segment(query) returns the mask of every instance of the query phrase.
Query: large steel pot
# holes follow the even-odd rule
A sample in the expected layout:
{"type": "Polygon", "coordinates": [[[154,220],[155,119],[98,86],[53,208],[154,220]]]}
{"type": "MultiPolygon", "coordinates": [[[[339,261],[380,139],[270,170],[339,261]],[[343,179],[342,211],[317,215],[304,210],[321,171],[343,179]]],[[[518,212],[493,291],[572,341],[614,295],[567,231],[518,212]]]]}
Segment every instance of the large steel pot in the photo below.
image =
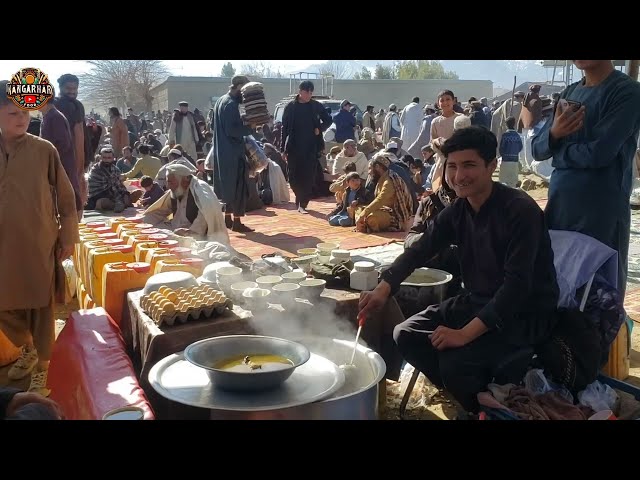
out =
{"type": "Polygon", "coordinates": [[[406,318],[426,309],[428,306],[442,303],[448,296],[448,290],[453,278],[451,274],[445,271],[437,269],[424,267],[416,269],[401,285],[395,297],[403,313],[406,318]]]}
{"type": "MultiPolygon", "coordinates": [[[[294,407],[274,410],[247,412],[212,410],[210,419],[291,420],[373,420],[378,418],[378,384],[385,378],[386,366],[381,356],[369,348],[358,345],[354,363],[356,367],[345,372],[347,377],[344,386],[327,399],[317,402],[294,407]]],[[[353,349],[353,341],[334,339],[310,338],[292,338],[304,345],[312,352],[322,356],[332,361],[338,365],[348,363],[353,349]]]]}

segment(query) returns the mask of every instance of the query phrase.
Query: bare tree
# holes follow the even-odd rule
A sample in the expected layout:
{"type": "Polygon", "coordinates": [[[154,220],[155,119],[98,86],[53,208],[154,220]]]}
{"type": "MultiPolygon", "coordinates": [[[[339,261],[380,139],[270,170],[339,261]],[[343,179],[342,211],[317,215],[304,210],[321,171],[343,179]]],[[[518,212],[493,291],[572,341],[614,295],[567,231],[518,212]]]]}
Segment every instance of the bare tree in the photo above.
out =
{"type": "Polygon", "coordinates": [[[332,75],[336,78],[340,79],[345,78],[349,78],[353,75],[351,69],[346,62],[333,60],[329,60],[319,68],[319,73],[323,75],[332,75]]]}
{"type": "Polygon", "coordinates": [[[145,111],[149,113],[152,109],[153,96],[151,94],[151,89],[156,85],[162,82],[169,76],[170,72],[160,60],[136,60],[135,79],[137,81],[132,90],[133,95],[137,93],[138,97],[143,99],[145,106],[145,111]]]}
{"type": "Polygon", "coordinates": [[[278,71],[273,70],[271,65],[262,61],[257,61],[247,64],[242,64],[239,69],[239,72],[244,75],[251,77],[260,78],[282,78],[283,76],[278,69],[278,71]]]}
{"type": "Polygon", "coordinates": [[[150,91],[153,87],[165,79],[170,73],[161,60],[90,60],[86,62],[91,66],[91,70],[80,77],[80,86],[90,103],[107,108],[114,106],[121,108],[129,106],[151,112],[153,98],[150,91]]]}

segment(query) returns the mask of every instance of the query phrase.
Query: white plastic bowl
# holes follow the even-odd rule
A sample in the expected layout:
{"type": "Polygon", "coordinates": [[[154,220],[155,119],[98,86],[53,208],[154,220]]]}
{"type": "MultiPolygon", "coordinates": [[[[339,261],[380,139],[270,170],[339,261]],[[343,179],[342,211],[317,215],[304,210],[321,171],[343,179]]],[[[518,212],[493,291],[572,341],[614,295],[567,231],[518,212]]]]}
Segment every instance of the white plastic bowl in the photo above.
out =
{"type": "Polygon", "coordinates": [[[170,271],[152,275],[147,281],[143,290],[143,294],[147,295],[155,291],[159,290],[160,287],[165,286],[173,289],[182,288],[186,288],[199,285],[195,277],[191,273],[178,271],[170,271]]]}

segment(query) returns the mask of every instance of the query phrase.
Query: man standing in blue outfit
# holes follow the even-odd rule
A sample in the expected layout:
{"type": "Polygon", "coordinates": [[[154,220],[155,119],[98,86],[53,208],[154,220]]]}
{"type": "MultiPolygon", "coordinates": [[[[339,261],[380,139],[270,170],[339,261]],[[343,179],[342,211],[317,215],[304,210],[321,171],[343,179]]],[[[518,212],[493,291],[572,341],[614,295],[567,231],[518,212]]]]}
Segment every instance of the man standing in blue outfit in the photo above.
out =
{"type": "Polygon", "coordinates": [[[640,84],[614,68],[611,60],[574,60],[574,65],[584,73],[584,78],[563,91],[554,115],[532,141],[533,156],[538,162],[553,157],[552,165],[555,169],[550,179],[549,199],[544,212],[549,229],[576,231],[590,236],[618,251],[618,289],[623,297],[626,289],[630,227],[630,197],[632,185],[632,163],[640,127],[640,84]],[[560,106],[562,99],[569,100],[569,106],[563,111],[560,106]]]}
{"type": "Polygon", "coordinates": [[[334,115],[333,120],[336,126],[335,141],[339,143],[342,143],[349,139],[354,140],[355,136],[356,118],[350,111],[352,104],[347,100],[343,100],[341,103],[340,111],[334,115]]]}

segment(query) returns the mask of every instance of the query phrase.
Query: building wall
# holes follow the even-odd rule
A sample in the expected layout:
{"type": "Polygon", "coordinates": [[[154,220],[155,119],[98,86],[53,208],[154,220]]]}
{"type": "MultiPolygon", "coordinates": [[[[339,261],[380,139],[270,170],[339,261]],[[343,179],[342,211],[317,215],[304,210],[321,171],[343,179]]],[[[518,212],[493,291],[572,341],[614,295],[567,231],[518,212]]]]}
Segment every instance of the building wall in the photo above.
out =
{"type": "MultiPolygon", "coordinates": [[[[482,80],[334,80],[333,97],[340,99],[346,98],[364,109],[367,104],[374,105],[376,110],[383,107],[386,111],[390,103],[395,103],[400,109],[409,103],[414,96],[419,96],[422,104],[435,102],[438,92],[444,89],[452,90],[460,101],[465,101],[471,96],[492,98],[493,94],[493,85],[491,81],[482,80]]],[[[210,107],[210,97],[219,97],[227,92],[230,79],[215,77],[169,77],[166,81],[152,90],[154,111],[166,109],[171,110],[178,107],[178,102],[183,100],[189,102],[190,110],[197,108],[206,114],[210,107]]],[[[273,112],[276,104],[290,93],[290,79],[267,78],[260,80],[264,85],[269,111],[273,112]]],[[[316,85],[316,93],[321,94],[318,81],[316,85]]]]}

